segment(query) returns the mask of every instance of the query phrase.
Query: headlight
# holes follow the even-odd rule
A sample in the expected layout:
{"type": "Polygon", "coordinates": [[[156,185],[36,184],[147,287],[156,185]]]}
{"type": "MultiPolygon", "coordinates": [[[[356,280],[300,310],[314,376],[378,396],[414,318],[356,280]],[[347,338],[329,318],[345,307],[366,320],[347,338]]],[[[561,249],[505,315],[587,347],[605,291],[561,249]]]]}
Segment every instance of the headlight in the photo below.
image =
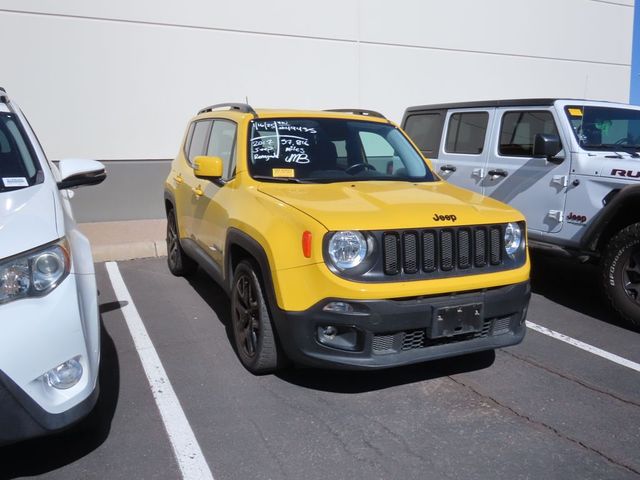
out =
{"type": "Polygon", "coordinates": [[[367,252],[367,243],[362,233],[355,231],[340,231],[333,234],[328,244],[328,254],[333,264],[340,270],[349,269],[358,266],[365,259],[367,252]]]}
{"type": "Polygon", "coordinates": [[[504,238],[504,245],[505,251],[509,256],[513,256],[518,250],[521,244],[522,240],[522,233],[521,229],[519,225],[515,223],[508,223],[505,229],[504,238]]]}
{"type": "Polygon", "coordinates": [[[45,295],[57,287],[68,274],[70,270],[70,258],[68,245],[65,238],[57,242],[15,256],[7,260],[0,261],[0,304],[26,297],[41,296],[45,295]]]}

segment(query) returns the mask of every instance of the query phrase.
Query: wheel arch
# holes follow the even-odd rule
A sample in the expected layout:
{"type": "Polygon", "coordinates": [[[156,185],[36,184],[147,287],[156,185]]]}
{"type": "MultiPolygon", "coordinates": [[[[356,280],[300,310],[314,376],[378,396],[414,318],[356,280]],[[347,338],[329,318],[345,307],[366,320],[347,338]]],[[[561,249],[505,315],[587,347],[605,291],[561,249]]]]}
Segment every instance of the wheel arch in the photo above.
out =
{"type": "Polygon", "coordinates": [[[243,259],[249,259],[255,262],[260,271],[257,272],[265,290],[268,303],[273,314],[277,304],[271,267],[266,252],[260,243],[244,232],[235,228],[228,229],[225,247],[225,253],[224,266],[225,276],[224,281],[226,290],[231,293],[233,278],[233,274],[236,267],[243,259]]]}
{"type": "Polygon", "coordinates": [[[634,204],[636,205],[640,204],[640,185],[631,185],[618,190],[612,190],[608,196],[602,201],[607,203],[600,211],[587,228],[582,238],[581,245],[583,250],[594,252],[602,252],[609,240],[618,232],[629,225],[640,222],[640,209],[633,208],[634,204]]]}

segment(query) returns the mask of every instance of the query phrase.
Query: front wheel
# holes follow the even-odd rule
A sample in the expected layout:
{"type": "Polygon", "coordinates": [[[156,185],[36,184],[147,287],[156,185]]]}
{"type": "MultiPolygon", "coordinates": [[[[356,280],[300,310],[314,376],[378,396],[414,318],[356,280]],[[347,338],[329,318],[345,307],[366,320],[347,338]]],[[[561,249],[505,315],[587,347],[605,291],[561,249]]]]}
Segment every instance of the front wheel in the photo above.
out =
{"type": "Polygon", "coordinates": [[[640,223],[635,223],[623,229],[610,239],[603,257],[602,264],[603,284],[608,299],[613,308],[628,322],[636,327],[640,327],[640,223]]]}
{"type": "Polygon", "coordinates": [[[283,357],[276,340],[267,306],[256,268],[252,262],[243,259],[235,269],[231,294],[231,314],[235,347],[241,363],[251,372],[255,374],[263,374],[276,371],[282,364],[283,357]]]}

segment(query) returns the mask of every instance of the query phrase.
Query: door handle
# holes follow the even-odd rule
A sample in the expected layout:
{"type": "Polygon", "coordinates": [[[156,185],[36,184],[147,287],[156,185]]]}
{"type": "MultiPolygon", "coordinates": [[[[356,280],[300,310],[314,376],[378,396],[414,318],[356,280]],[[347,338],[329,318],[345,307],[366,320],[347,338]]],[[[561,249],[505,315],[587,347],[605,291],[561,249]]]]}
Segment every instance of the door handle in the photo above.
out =
{"type": "Polygon", "coordinates": [[[198,197],[202,196],[204,192],[202,190],[200,185],[199,185],[196,187],[192,188],[192,192],[198,197]]]}
{"type": "Polygon", "coordinates": [[[444,172],[454,172],[458,169],[453,165],[448,164],[440,167],[440,170],[444,172]]]}
{"type": "Polygon", "coordinates": [[[504,170],[500,169],[494,169],[488,171],[488,175],[494,177],[500,176],[502,177],[506,177],[508,176],[508,172],[504,170]]]}

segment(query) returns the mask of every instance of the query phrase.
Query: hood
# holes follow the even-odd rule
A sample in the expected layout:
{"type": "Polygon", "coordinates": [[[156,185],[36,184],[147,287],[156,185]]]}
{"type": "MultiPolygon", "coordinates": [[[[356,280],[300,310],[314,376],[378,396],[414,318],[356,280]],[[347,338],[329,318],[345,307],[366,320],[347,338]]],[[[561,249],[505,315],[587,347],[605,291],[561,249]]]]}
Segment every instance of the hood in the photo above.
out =
{"type": "Polygon", "coordinates": [[[624,153],[614,154],[615,155],[610,154],[605,157],[600,170],[600,176],[605,177],[612,177],[619,180],[621,179],[629,181],[640,181],[640,158],[636,158],[624,153]]]}
{"type": "Polygon", "coordinates": [[[366,182],[345,182],[325,184],[286,184],[262,183],[258,190],[309,215],[321,223],[329,230],[376,230],[498,223],[523,220],[523,215],[505,204],[473,192],[456,187],[446,182],[416,183],[380,181],[368,181],[366,182]]]}
{"type": "Polygon", "coordinates": [[[0,259],[8,257],[31,249],[58,239],[60,235],[57,231],[55,217],[55,198],[50,189],[44,183],[34,186],[12,191],[0,192],[0,259]]]}

